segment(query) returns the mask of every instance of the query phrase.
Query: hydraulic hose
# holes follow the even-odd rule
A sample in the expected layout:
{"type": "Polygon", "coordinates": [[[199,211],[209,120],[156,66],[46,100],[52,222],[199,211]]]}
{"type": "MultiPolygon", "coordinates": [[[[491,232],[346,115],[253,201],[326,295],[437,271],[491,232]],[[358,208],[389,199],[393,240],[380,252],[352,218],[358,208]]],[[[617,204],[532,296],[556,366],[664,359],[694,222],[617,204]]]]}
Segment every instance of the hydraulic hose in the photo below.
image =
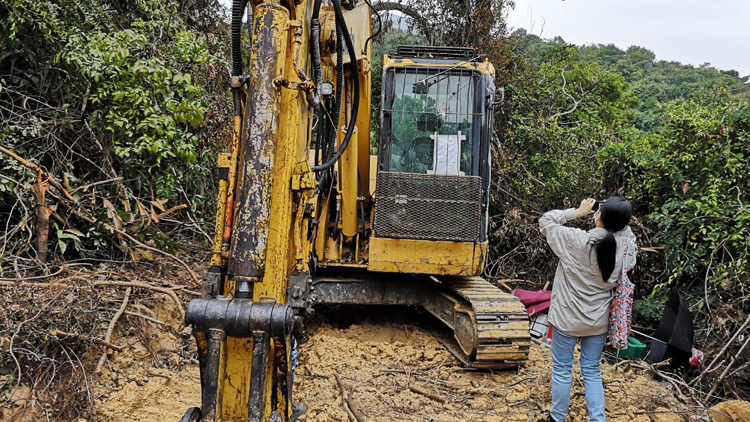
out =
{"type": "Polygon", "coordinates": [[[337,74],[336,95],[332,117],[333,130],[329,139],[328,142],[331,147],[329,149],[329,155],[324,157],[326,161],[333,159],[339,125],[342,106],[344,88],[344,69],[343,50],[344,46],[343,37],[343,29],[338,19],[336,19],[336,31],[337,41],[336,45],[337,49],[337,74]]]}
{"type": "Polygon", "coordinates": [[[371,12],[375,14],[377,18],[378,24],[378,28],[377,32],[373,34],[365,41],[364,50],[365,54],[367,53],[368,43],[378,36],[381,32],[382,28],[382,22],[381,17],[378,11],[375,10],[375,9],[369,0],[364,0],[365,2],[371,10],[371,12]]]}
{"type": "Polygon", "coordinates": [[[232,68],[232,76],[243,76],[241,53],[241,42],[242,20],[246,4],[246,0],[233,0],[232,8],[231,31],[231,46],[232,68]]]}
{"type": "Polygon", "coordinates": [[[322,0],[316,0],[314,4],[313,5],[313,9],[311,17],[311,19],[315,19],[315,20],[319,19],[319,12],[322,4],[322,0]]]}
{"type": "Polygon", "coordinates": [[[311,19],[311,38],[310,45],[311,43],[312,64],[313,82],[315,82],[317,102],[320,98],[320,86],[322,82],[321,57],[320,48],[320,28],[319,13],[322,1],[323,0],[316,0],[314,4],[311,19]]]}
{"type": "MultiPolygon", "coordinates": [[[[341,146],[334,156],[324,164],[318,166],[314,166],[312,170],[317,172],[326,170],[330,168],[335,164],[345,151],[353,135],[354,131],[353,126],[357,119],[360,97],[359,75],[356,54],[342,11],[341,5],[339,0],[333,0],[334,9],[337,22],[340,22],[341,31],[349,54],[352,67],[353,101],[351,110],[351,116],[349,122],[349,127],[342,142],[341,146]]],[[[343,64],[338,71],[343,76],[343,64]]]]}

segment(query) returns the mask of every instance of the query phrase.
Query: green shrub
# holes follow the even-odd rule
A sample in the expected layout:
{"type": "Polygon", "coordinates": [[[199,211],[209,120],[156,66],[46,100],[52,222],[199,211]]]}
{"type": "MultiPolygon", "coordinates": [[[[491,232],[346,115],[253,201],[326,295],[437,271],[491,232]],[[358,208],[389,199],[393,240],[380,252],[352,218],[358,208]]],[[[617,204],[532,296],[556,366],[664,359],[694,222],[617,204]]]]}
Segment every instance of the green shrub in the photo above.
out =
{"type": "Polygon", "coordinates": [[[727,97],[717,97],[709,102],[677,101],[664,105],[665,129],[661,134],[644,134],[632,132],[620,142],[611,143],[602,150],[598,157],[605,178],[615,174],[621,180],[627,194],[638,204],[646,222],[655,226],[655,241],[664,246],[664,252],[670,273],[668,278],[660,283],[660,288],[683,282],[706,280],[719,290],[728,290],[740,283],[747,285],[748,264],[750,257],[750,212],[748,192],[750,188],[750,115],[750,102],[733,100],[727,97]]]}
{"type": "MultiPolygon", "coordinates": [[[[190,206],[176,217],[198,221],[207,232],[212,225],[215,153],[230,139],[231,109],[227,88],[228,26],[217,0],[158,1],[152,0],[80,0],[57,2],[38,0],[0,1],[0,31],[8,35],[0,38],[0,144],[39,166],[58,181],[67,183],[74,192],[74,208],[86,210],[100,221],[112,223],[119,219],[125,225],[150,226],[145,230],[132,230],[143,240],[166,244],[167,234],[155,229],[150,215],[184,202],[190,206]],[[99,181],[94,189],[84,188],[99,181]]],[[[0,154],[0,220],[9,222],[7,228],[15,234],[3,252],[27,251],[28,237],[17,236],[23,230],[34,230],[35,219],[26,211],[35,209],[26,186],[36,180],[35,174],[4,154],[0,154]]],[[[111,252],[118,243],[73,215],[47,197],[59,217],[57,230],[51,230],[50,242],[62,253],[90,255],[111,252]],[[66,238],[71,228],[79,228],[76,241],[66,238]]]]}

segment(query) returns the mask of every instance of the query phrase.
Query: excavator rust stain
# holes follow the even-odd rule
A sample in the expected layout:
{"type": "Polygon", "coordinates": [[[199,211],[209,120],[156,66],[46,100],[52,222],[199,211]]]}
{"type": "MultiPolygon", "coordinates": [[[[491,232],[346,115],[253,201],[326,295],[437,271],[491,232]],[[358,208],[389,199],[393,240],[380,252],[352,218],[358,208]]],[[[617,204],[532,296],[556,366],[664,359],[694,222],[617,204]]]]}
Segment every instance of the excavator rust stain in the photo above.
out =
{"type": "Polygon", "coordinates": [[[277,18],[276,8],[282,7],[277,5],[260,8],[255,26],[249,84],[247,93],[245,142],[241,155],[242,168],[239,175],[239,191],[234,222],[233,237],[228,272],[230,277],[259,280],[263,277],[266,254],[274,165],[274,155],[279,138],[280,103],[281,97],[280,89],[275,82],[279,77],[283,76],[284,56],[286,45],[288,22],[277,18]]]}

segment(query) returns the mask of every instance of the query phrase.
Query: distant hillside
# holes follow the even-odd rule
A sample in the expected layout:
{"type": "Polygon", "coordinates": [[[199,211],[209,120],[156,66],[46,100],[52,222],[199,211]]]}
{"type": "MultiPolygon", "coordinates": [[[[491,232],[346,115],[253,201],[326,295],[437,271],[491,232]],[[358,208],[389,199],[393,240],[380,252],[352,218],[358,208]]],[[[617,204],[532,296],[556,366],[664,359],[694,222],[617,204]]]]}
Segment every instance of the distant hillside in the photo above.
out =
{"type": "MultiPolygon", "coordinates": [[[[628,83],[628,92],[635,95],[637,102],[633,124],[641,130],[654,131],[660,129],[659,104],[679,99],[705,99],[720,93],[728,93],[731,97],[750,98],[750,76],[741,77],[737,71],[716,69],[707,63],[698,67],[671,61],[657,60],[655,53],[643,47],[631,46],[625,51],[612,44],[599,44],[595,45],[578,46],[579,60],[597,62],[602,68],[622,75],[628,83]]],[[[512,34],[532,57],[541,60],[546,53],[567,44],[562,38],[543,39],[520,28],[512,34]]]]}

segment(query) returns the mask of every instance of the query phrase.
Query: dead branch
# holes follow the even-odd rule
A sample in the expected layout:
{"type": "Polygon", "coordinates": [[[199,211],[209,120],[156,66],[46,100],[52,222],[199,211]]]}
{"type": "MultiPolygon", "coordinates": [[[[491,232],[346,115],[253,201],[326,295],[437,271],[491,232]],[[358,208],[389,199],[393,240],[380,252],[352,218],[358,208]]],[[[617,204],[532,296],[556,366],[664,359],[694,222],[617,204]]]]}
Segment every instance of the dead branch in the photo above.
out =
{"type": "Polygon", "coordinates": [[[14,159],[24,166],[35,172],[41,176],[45,176],[46,181],[52,186],[56,189],[67,198],[72,201],[75,201],[71,194],[53,178],[46,172],[37,165],[29,161],[18,155],[14,152],[4,147],[0,146],[0,152],[5,154],[14,159]]]}
{"type": "MultiPolygon", "coordinates": [[[[48,274],[44,275],[27,277],[22,277],[22,281],[43,279],[53,277],[58,275],[65,271],[67,266],[82,265],[88,265],[90,264],[73,263],[71,264],[66,264],[61,266],[59,270],[53,273],[48,274]]],[[[13,282],[17,281],[21,281],[21,279],[0,278],[0,282],[4,281],[13,282]]],[[[48,285],[45,283],[38,283],[44,285],[48,285]]],[[[15,284],[14,282],[10,284],[15,284]]]]}
{"type": "Polygon", "coordinates": [[[566,90],[567,81],[564,74],[566,67],[561,70],[561,74],[563,81],[562,92],[574,102],[574,104],[572,108],[566,111],[557,113],[549,118],[548,121],[549,123],[559,117],[569,114],[573,112],[577,109],[581,102],[581,100],[577,100],[570,94],[566,90]]]}
{"type": "MultiPolygon", "coordinates": [[[[124,231],[106,223],[100,223],[105,229],[118,234],[126,238],[137,245],[152,252],[159,254],[175,261],[186,269],[195,287],[200,287],[201,283],[197,276],[185,262],[168,252],[150,246],[136,239],[124,231]]],[[[76,210],[64,201],[54,195],[52,195],[56,200],[57,203],[61,205],[79,218],[88,223],[94,225],[98,223],[95,219],[76,210]]],[[[177,206],[167,211],[179,210],[181,206],[177,206]]]]}
{"type": "Polygon", "coordinates": [[[412,384],[408,386],[409,390],[413,392],[424,396],[432,400],[436,401],[440,403],[446,403],[447,399],[443,397],[427,391],[415,385],[412,384]]]}
{"type": "Polygon", "coordinates": [[[51,219],[55,221],[62,226],[66,225],[66,221],[58,214],[54,212],[51,212],[50,215],[51,219]]]}
{"type": "Polygon", "coordinates": [[[354,405],[349,394],[347,392],[343,383],[343,382],[338,374],[334,374],[337,383],[343,399],[344,407],[348,415],[351,422],[366,422],[366,418],[364,416],[354,405]]]}
{"type": "Polygon", "coordinates": [[[135,308],[140,310],[146,314],[151,315],[149,316],[155,317],[156,313],[151,309],[141,304],[135,303],[130,306],[133,308],[135,308]]]}
{"type": "Polygon", "coordinates": [[[50,330],[50,335],[57,338],[61,340],[73,339],[85,342],[92,342],[108,348],[118,352],[121,352],[125,348],[122,346],[118,346],[102,339],[94,338],[79,334],[65,332],[57,329],[50,330]]]}
{"type": "MultiPolygon", "coordinates": [[[[44,201],[44,192],[40,185],[36,188],[32,188],[36,201],[38,210],[37,217],[40,222],[39,238],[38,243],[38,253],[41,262],[46,262],[46,256],[48,236],[48,229],[46,241],[43,234],[44,221],[47,221],[47,228],[49,219],[44,201]]],[[[201,283],[198,277],[186,263],[172,254],[149,246],[137,240],[122,230],[111,226],[105,223],[101,224],[109,230],[127,238],[132,242],[143,248],[155,253],[162,255],[175,261],[185,268],[193,282],[195,287],[200,287],[201,283]]],[[[75,202],[75,200],[69,192],[48,174],[37,165],[27,160],[8,149],[0,146],[0,151],[13,158],[26,167],[38,173],[40,180],[43,174],[49,183],[69,200],[75,202]]],[[[82,220],[93,225],[97,225],[97,220],[75,209],[56,195],[50,194],[56,202],[82,220]]],[[[176,206],[164,213],[165,215],[183,208],[185,206],[176,206]]]]}
{"type": "Polygon", "coordinates": [[[749,335],[735,356],[733,356],[731,360],[712,387],[708,393],[708,397],[710,398],[724,379],[731,368],[742,354],[750,342],[750,337],[749,335]]]}
{"type": "Polygon", "coordinates": [[[141,247],[150,251],[164,256],[173,260],[177,262],[185,268],[193,282],[194,287],[201,287],[201,283],[197,276],[188,265],[188,264],[183,261],[174,255],[156,248],[149,246],[144,243],[139,241],[124,231],[120,230],[108,225],[104,225],[109,229],[125,237],[129,240],[141,247]]]}
{"type": "Polygon", "coordinates": [[[80,219],[85,222],[92,225],[96,225],[97,221],[92,217],[86,215],[70,206],[67,202],[52,192],[48,192],[55,202],[80,219]]]}
{"type": "Polygon", "coordinates": [[[166,323],[157,319],[144,315],[137,313],[126,311],[125,314],[129,316],[132,316],[144,319],[144,320],[155,323],[161,325],[167,325],[166,323]]]}
{"type": "MultiPolygon", "coordinates": [[[[182,317],[184,317],[184,308],[180,300],[173,290],[166,288],[152,285],[142,282],[105,281],[96,281],[92,284],[95,286],[121,286],[131,288],[141,288],[150,290],[165,294],[169,296],[178,308],[182,317]]],[[[60,287],[75,288],[76,285],[62,282],[58,283],[57,282],[49,283],[28,282],[19,280],[15,281],[10,281],[0,280],[0,287],[17,287],[21,286],[28,287],[39,287],[43,288],[60,287]]]]}
{"type": "Polygon", "coordinates": [[[172,378],[171,376],[158,373],[147,369],[146,371],[149,375],[162,378],[169,380],[173,379],[172,378]]]}
{"type": "MultiPolygon", "coordinates": [[[[105,342],[110,343],[112,334],[117,322],[122,314],[125,312],[132,289],[131,287],[128,287],[125,292],[124,298],[120,307],[110,322],[106,333],[104,339],[105,342]]],[[[105,350],[100,359],[96,367],[96,373],[100,372],[102,366],[106,360],[108,354],[105,350]]]]}
{"type": "MultiPolygon", "coordinates": [[[[210,245],[214,240],[205,232],[196,219],[194,219],[189,210],[185,213],[191,222],[204,237],[207,241],[210,245]]],[[[193,205],[190,199],[185,190],[180,187],[177,187],[182,194],[191,209],[193,205]]],[[[174,170],[173,168],[173,173],[177,176],[174,170]]]]}
{"type": "Polygon", "coordinates": [[[690,394],[694,401],[700,403],[700,402],[695,395],[695,390],[681,379],[677,379],[658,369],[655,365],[644,362],[638,363],[633,362],[629,365],[635,368],[648,371],[672,385],[678,398],[685,403],[689,403],[690,401],[683,393],[683,388],[690,394]]]}
{"type": "Polygon", "coordinates": [[[362,422],[366,422],[366,418],[364,415],[355,404],[354,399],[353,401],[352,391],[350,391],[347,398],[350,411],[354,415],[357,420],[358,421],[362,422]]]}
{"type": "Polygon", "coordinates": [[[164,218],[175,212],[183,209],[188,208],[188,204],[180,204],[173,207],[158,214],[154,214],[147,216],[142,217],[139,221],[143,223],[149,220],[151,220],[157,223],[163,218],[164,218]]]}
{"type": "MultiPolygon", "coordinates": [[[[102,224],[105,228],[127,238],[132,242],[143,248],[164,256],[176,261],[186,269],[196,287],[200,287],[201,284],[197,276],[186,263],[170,253],[149,246],[139,241],[123,231],[103,222],[102,224]]],[[[20,162],[23,165],[35,171],[39,175],[47,175],[47,181],[68,199],[75,202],[71,194],[38,166],[19,156],[12,151],[0,146],[0,151],[20,162]]],[[[86,222],[93,225],[97,225],[97,220],[75,209],[59,197],[53,193],[49,193],[55,201],[77,217],[86,222]]],[[[44,192],[38,187],[39,181],[36,188],[32,188],[36,201],[38,209],[38,218],[42,222],[40,211],[40,207],[44,207],[44,218],[49,222],[49,216],[43,201],[44,197],[44,192]]],[[[40,261],[46,262],[46,240],[44,246],[38,245],[38,252],[40,256],[40,261]]],[[[184,206],[176,206],[164,213],[166,215],[171,212],[184,208],[184,206]]],[[[39,244],[43,240],[41,228],[39,236],[39,244]]]]}
{"type": "Polygon", "coordinates": [[[31,186],[31,191],[35,201],[37,221],[37,258],[42,264],[46,264],[47,260],[49,239],[49,218],[50,214],[45,199],[45,193],[47,189],[41,177],[41,173],[39,173],[38,181],[31,186]]]}
{"type": "Polygon", "coordinates": [[[0,279],[0,287],[17,287],[21,286],[28,287],[40,287],[45,288],[58,286],[71,287],[75,287],[74,285],[65,283],[60,283],[54,282],[50,283],[32,282],[28,282],[21,280],[0,279]]]}
{"type": "Polygon", "coordinates": [[[744,322],[740,327],[733,335],[724,345],[721,350],[701,374],[690,382],[689,385],[693,385],[699,381],[708,373],[716,369],[713,367],[716,363],[724,354],[737,337],[739,336],[750,323],[750,313],[744,322]]]}
{"type": "Polygon", "coordinates": [[[77,187],[71,190],[71,194],[79,190],[81,190],[85,191],[92,187],[93,187],[113,182],[119,182],[123,180],[123,177],[115,177],[105,180],[103,180],[77,187]]]}
{"type": "Polygon", "coordinates": [[[151,290],[166,294],[174,301],[178,308],[182,317],[184,317],[184,309],[181,302],[175,293],[175,292],[167,288],[156,286],[151,285],[147,283],[141,282],[106,281],[96,281],[93,286],[121,286],[131,288],[142,288],[151,290]]]}
{"type": "Polygon", "coordinates": [[[381,2],[374,3],[373,6],[376,12],[384,12],[397,11],[410,17],[423,35],[431,42],[434,38],[434,34],[429,23],[419,11],[402,3],[393,1],[379,1],[381,2]]]}

